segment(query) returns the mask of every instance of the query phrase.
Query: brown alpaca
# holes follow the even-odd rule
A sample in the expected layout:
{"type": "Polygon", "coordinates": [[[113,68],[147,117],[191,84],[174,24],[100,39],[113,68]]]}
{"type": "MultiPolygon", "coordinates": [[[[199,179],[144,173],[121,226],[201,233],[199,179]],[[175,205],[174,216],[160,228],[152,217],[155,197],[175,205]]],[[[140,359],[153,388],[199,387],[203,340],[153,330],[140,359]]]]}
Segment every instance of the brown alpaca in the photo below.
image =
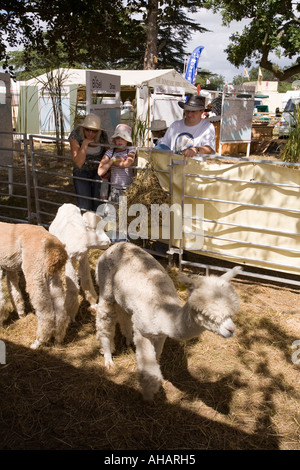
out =
{"type": "MultiPolygon", "coordinates": [[[[65,307],[65,296],[61,276],[61,271],[67,261],[67,254],[63,244],[43,227],[26,224],[13,224],[0,222],[0,269],[6,271],[8,290],[19,317],[24,316],[24,303],[18,281],[18,272],[23,271],[26,283],[26,288],[32,305],[36,313],[38,322],[36,340],[31,346],[34,350],[40,345],[46,343],[53,337],[58,342],[63,341],[69,322],[65,307]]],[[[1,287],[0,292],[0,325],[4,322],[4,297],[1,287]]]]}

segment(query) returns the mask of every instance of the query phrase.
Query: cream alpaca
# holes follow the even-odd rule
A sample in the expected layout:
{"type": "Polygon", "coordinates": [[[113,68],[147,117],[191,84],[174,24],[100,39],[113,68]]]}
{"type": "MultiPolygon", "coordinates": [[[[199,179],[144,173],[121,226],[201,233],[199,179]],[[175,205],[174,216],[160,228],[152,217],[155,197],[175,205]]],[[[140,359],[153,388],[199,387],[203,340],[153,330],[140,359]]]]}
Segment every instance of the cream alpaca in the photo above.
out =
{"type": "MultiPolygon", "coordinates": [[[[62,243],[54,236],[49,234],[47,230],[40,226],[25,224],[13,224],[0,222],[0,269],[6,271],[8,290],[19,317],[24,316],[24,303],[18,281],[18,272],[23,271],[30,300],[37,316],[37,328],[36,341],[30,346],[35,349],[41,344],[46,343],[53,337],[58,343],[63,340],[69,323],[69,319],[65,311],[65,296],[61,276],[61,271],[67,259],[67,254],[62,243]]],[[[0,293],[0,326],[4,319],[4,300],[2,287],[0,293]]]]}
{"type": "Polygon", "coordinates": [[[142,249],[130,243],[122,242],[112,246],[99,258],[97,267],[99,288],[99,298],[96,323],[97,331],[97,337],[100,341],[105,360],[105,366],[109,368],[114,365],[111,355],[116,323],[120,321],[122,328],[130,332],[129,323],[131,323],[136,351],[138,373],[144,399],[151,400],[160,387],[163,379],[159,364],[159,360],[165,341],[167,337],[179,340],[187,340],[198,336],[206,329],[225,337],[230,337],[234,334],[235,328],[232,318],[239,308],[239,299],[228,281],[239,272],[240,268],[236,267],[220,277],[212,276],[205,276],[194,282],[185,276],[185,280],[194,288],[185,305],[181,307],[177,293],[172,281],[158,261],[142,249]]]}
{"type": "Polygon", "coordinates": [[[97,296],[94,287],[91,275],[88,257],[88,252],[90,248],[106,249],[110,244],[110,240],[99,223],[102,218],[93,212],[87,212],[82,215],[80,209],[76,206],[72,204],[63,204],[58,210],[55,218],[49,228],[49,232],[56,236],[65,245],[68,256],[65,269],[67,293],[66,294],[66,308],[68,313],[72,320],[74,320],[79,307],[78,297],[79,287],[79,283],[78,276],[79,275],[81,286],[85,294],[86,299],[90,302],[91,306],[95,305],[97,301],[97,296]],[[77,266],[78,264],[78,274],[77,276],[77,266]]]}

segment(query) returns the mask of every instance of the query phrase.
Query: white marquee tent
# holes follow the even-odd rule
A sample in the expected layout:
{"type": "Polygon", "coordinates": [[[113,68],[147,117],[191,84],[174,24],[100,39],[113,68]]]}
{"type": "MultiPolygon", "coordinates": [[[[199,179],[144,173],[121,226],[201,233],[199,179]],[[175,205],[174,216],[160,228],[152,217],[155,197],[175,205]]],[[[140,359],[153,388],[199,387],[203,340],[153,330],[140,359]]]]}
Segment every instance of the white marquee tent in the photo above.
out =
{"type": "MultiPolygon", "coordinates": [[[[68,109],[68,98],[69,100],[69,110],[72,109],[76,103],[77,95],[77,88],[81,86],[86,86],[86,78],[87,72],[94,72],[119,76],[120,78],[121,89],[126,88],[135,91],[137,117],[150,123],[153,118],[158,119],[166,119],[168,127],[175,120],[182,117],[182,110],[178,105],[178,101],[182,100],[187,93],[196,94],[196,87],[189,82],[179,73],[173,69],[155,70],[101,70],[79,69],[58,69],[53,72],[54,75],[60,73],[63,77],[63,87],[68,90],[69,96],[66,100],[65,108],[68,109]]],[[[41,105],[38,104],[41,98],[38,90],[42,88],[42,83],[47,82],[47,75],[43,74],[35,78],[20,83],[20,96],[22,96],[22,120],[18,119],[19,124],[17,131],[31,133],[45,133],[45,129],[41,129],[41,105]],[[23,129],[25,121],[27,130],[23,129]],[[24,105],[27,109],[25,112],[24,105]]],[[[72,114],[70,110],[69,115],[65,120],[66,133],[72,128],[73,124],[72,114]]]]}
{"type": "MultiPolygon", "coordinates": [[[[154,87],[156,86],[183,87],[186,93],[196,93],[196,87],[189,82],[181,75],[173,69],[153,70],[105,70],[92,70],[95,72],[106,73],[120,76],[121,80],[121,86],[126,86],[139,87],[143,86],[154,87]]],[[[64,69],[65,73],[65,79],[64,81],[65,85],[78,84],[84,85],[86,82],[86,72],[91,70],[89,69],[64,69]]],[[[35,85],[47,79],[46,73],[38,77],[21,83],[29,86],[35,85]]]]}

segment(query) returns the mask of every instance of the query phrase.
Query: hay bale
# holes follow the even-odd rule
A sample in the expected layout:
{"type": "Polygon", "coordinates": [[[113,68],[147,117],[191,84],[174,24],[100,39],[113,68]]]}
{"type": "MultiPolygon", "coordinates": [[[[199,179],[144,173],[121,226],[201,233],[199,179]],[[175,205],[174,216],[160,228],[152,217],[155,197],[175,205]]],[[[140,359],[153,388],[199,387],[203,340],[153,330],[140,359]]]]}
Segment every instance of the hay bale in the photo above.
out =
{"type": "MultiPolygon", "coordinates": [[[[126,189],[125,194],[127,197],[127,208],[134,204],[142,204],[147,208],[148,218],[148,227],[151,227],[151,211],[153,211],[152,204],[163,205],[161,204],[166,204],[170,205],[171,198],[169,193],[163,190],[153,167],[151,163],[147,163],[145,169],[138,174],[131,185],[126,189]]],[[[128,226],[131,221],[135,220],[135,216],[127,216],[128,226]]],[[[162,213],[158,213],[159,226],[162,222],[162,213]]]]}
{"type": "Polygon", "coordinates": [[[125,193],[127,197],[127,202],[128,206],[135,204],[142,204],[149,207],[153,204],[161,204],[165,203],[170,204],[170,194],[162,189],[159,182],[158,178],[153,167],[152,163],[147,163],[145,170],[141,171],[136,177],[131,185],[127,189],[125,193]]]}

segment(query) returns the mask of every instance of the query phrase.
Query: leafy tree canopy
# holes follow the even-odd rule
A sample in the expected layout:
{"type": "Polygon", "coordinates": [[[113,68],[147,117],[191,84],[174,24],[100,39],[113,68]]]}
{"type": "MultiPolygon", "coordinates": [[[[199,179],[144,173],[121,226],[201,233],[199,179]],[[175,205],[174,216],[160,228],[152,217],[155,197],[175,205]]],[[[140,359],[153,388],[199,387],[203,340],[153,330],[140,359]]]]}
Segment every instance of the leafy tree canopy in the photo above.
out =
{"type": "Polygon", "coordinates": [[[121,54],[124,50],[123,40],[121,36],[122,27],[126,19],[122,0],[112,2],[104,1],[96,1],[92,3],[85,0],[66,0],[62,1],[54,0],[50,2],[45,0],[30,1],[24,0],[12,1],[8,0],[1,2],[0,19],[0,27],[3,33],[0,39],[0,59],[4,59],[6,67],[9,56],[7,46],[14,48],[23,48],[30,63],[31,51],[37,51],[41,54],[56,54],[59,40],[63,46],[70,66],[76,61],[89,63],[100,58],[109,59],[116,56],[116,51],[121,54]]]}
{"type": "Polygon", "coordinates": [[[84,67],[103,68],[145,68],[145,57],[150,49],[147,66],[151,68],[159,67],[173,67],[181,71],[184,58],[186,44],[194,31],[202,32],[207,30],[188,17],[188,12],[192,13],[202,6],[203,1],[195,0],[186,1],[180,0],[161,1],[157,0],[135,0],[121,1],[96,0],[92,2],[85,0],[31,0],[5,0],[1,2],[0,17],[0,26],[2,33],[0,37],[0,60],[2,59],[5,68],[9,68],[9,53],[6,47],[23,49],[28,66],[31,62],[33,50],[45,57],[49,54],[58,55],[58,48],[64,50],[66,61],[70,67],[77,63],[84,67]]]}
{"type": "Polygon", "coordinates": [[[265,69],[271,71],[276,78],[282,81],[300,72],[300,58],[299,54],[300,48],[300,5],[298,1],[294,0],[238,0],[212,0],[205,2],[205,6],[212,9],[216,12],[221,12],[224,24],[229,25],[233,20],[238,21],[245,19],[249,19],[249,24],[245,26],[243,32],[234,34],[230,36],[231,43],[226,50],[228,54],[228,60],[237,67],[243,65],[250,67],[253,60],[265,69]],[[276,64],[272,58],[274,53],[279,58],[287,58],[294,62],[291,66],[283,68],[276,64]]]}
{"type": "Polygon", "coordinates": [[[191,19],[187,14],[194,13],[203,5],[203,1],[197,0],[171,0],[167,1],[159,0],[128,0],[126,3],[131,18],[139,18],[140,32],[142,33],[137,42],[135,37],[133,37],[134,42],[137,43],[140,49],[140,44],[145,44],[143,58],[144,56],[144,68],[155,68],[155,66],[167,68],[174,68],[181,72],[183,67],[183,60],[185,55],[187,42],[191,39],[191,34],[197,32],[202,33],[208,30],[191,19]]]}
{"type": "Polygon", "coordinates": [[[198,83],[202,89],[211,90],[220,90],[225,83],[225,77],[221,75],[215,74],[210,71],[205,69],[202,69],[198,72],[195,84],[197,87],[198,83]]]}
{"type": "MultiPolygon", "coordinates": [[[[233,77],[233,85],[239,85],[245,82],[245,81],[249,81],[254,82],[258,80],[259,68],[257,65],[257,67],[253,67],[249,70],[248,75],[249,73],[249,79],[245,78],[245,75],[240,74],[233,77]]],[[[278,93],[284,93],[289,90],[293,90],[292,82],[300,79],[300,74],[297,74],[285,81],[279,81],[278,84],[278,93]]],[[[262,79],[264,81],[278,81],[272,72],[261,67],[262,79]]]]}

